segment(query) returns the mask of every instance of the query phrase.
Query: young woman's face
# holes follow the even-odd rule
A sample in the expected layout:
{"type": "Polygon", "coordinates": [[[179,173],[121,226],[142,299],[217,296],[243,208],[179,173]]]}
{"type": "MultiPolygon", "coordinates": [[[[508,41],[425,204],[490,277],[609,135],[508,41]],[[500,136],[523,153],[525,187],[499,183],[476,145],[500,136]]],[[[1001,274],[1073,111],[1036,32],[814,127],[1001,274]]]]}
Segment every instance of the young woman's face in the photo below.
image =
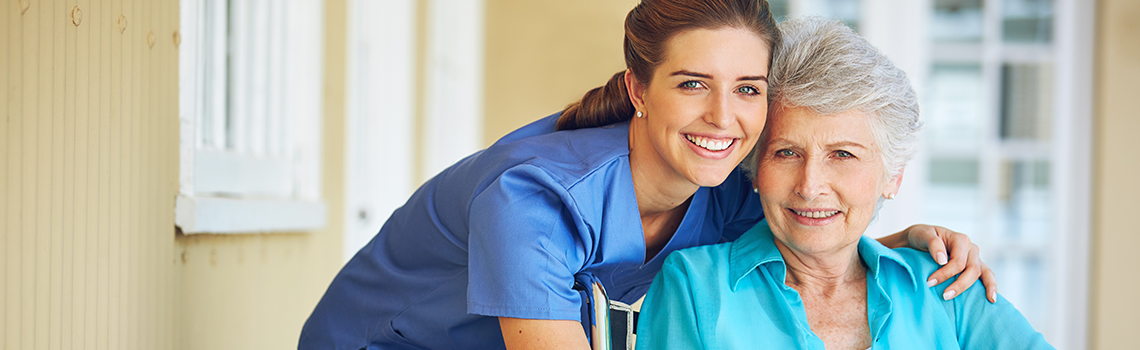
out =
{"type": "Polygon", "coordinates": [[[665,170],[666,175],[681,178],[700,186],[716,186],[721,184],[752,148],[764,127],[767,108],[767,84],[769,48],[760,37],[747,30],[726,27],[719,29],[695,29],[679,33],[667,43],[664,60],[656,69],[649,85],[633,89],[635,107],[644,114],[644,132],[638,137],[644,137],[655,152],[646,152],[656,156],[653,162],[665,170]]]}

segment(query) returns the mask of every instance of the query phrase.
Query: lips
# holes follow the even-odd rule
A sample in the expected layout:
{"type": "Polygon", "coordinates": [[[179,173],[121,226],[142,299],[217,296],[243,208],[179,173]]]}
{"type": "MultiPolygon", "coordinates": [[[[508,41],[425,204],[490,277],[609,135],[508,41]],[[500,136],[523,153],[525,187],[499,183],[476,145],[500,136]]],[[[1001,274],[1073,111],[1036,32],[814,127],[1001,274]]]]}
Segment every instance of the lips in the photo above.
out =
{"type": "Polygon", "coordinates": [[[685,137],[690,143],[707,150],[715,152],[722,151],[729,148],[735,140],[734,138],[726,139],[716,139],[686,134],[685,137]]]}
{"type": "Polygon", "coordinates": [[[809,218],[818,219],[822,219],[831,217],[837,215],[841,211],[833,210],[826,210],[828,211],[820,210],[812,210],[804,211],[792,209],[795,214],[809,218]]]}

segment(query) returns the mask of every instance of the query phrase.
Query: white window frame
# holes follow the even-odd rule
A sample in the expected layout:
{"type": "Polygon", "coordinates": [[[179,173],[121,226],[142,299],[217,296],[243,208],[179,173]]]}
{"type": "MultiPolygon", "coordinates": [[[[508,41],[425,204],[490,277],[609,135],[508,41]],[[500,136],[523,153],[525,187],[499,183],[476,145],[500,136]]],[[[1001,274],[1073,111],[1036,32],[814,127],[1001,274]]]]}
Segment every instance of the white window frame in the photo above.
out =
{"type": "Polygon", "coordinates": [[[424,158],[421,169],[424,176],[431,177],[457,161],[484,147],[482,137],[483,124],[484,54],[484,29],[485,9],[484,0],[429,0],[427,6],[427,50],[425,59],[424,122],[422,138],[420,144],[424,151],[424,158]]]}
{"type": "Polygon", "coordinates": [[[181,0],[181,41],[179,59],[180,177],[174,220],[183,233],[234,233],[318,230],[325,226],[327,209],[320,197],[320,129],[323,45],[323,1],[317,0],[181,0]]]}
{"type": "MultiPolygon", "coordinates": [[[[1091,155],[1092,84],[1094,28],[1094,3],[1081,0],[1051,0],[1053,4],[1053,38],[1049,44],[1004,43],[1002,32],[1002,2],[984,2],[982,40],[979,44],[939,44],[932,47],[936,58],[932,63],[972,63],[981,66],[985,94],[983,98],[988,121],[985,126],[983,144],[971,149],[927,149],[923,153],[950,156],[964,151],[975,154],[981,165],[980,191],[987,196],[981,199],[983,227],[992,227],[998,203],[990,196],[1002,189],[998,170],[1004,160],[1049,161],[1051,227],[1055,231],[1045,246],[1029,245],[984,235],[972,237],[983,249],[984,256],[1014,258],[1046,255],[1046,273],[1052,274],[1044,306],[1051,314],[1046,323],[1036,325],[1050,343],[1059,348],[1082,349],[1087,346],[1087,317],[1090,221],[1091,155]],[[1047,141],[1027,140],[1007,140],[996,138],[1000,120],[992,117],[1001,114],[1001,68],[1008,63],[1048,64],[1052,69],[1051,139],[1047,141]]],[[[1025,277],[1019,276],[1003,276],[1015,281],[1025,277]]]]}
{"type": "Polygon", "coordinates": [[[405,203],[415,187],[416,127],[415,123],[416,71],[416,29],[417,5],[415,0],[390,0],[386,1],[348,0],[347,64],[347,101],[345,131],[346,164],[343,260],[347,261],[376,234],[392,212],[405,203]]]}
{"type": "Polygon", "coordinates": [[[431,0],[423,4],[426,11],[424,30],[423,81],[416,82],[416,53],[418,1],[412,0],[349,0],[347,63],[346,174],[344,258],[345,262],[373,238],[394,210],[404,204],[422,179],[417,179],[417,172],[424,177],[432,177],[440,171],[483,147],[483,100],[484,0],[431,0]],[[424,96],[419,105],[423,112],[421,131],[416,132],[416,94],[424,96]],[[415,158],[418,146],[420,152],[419,169],[415,158]]]}

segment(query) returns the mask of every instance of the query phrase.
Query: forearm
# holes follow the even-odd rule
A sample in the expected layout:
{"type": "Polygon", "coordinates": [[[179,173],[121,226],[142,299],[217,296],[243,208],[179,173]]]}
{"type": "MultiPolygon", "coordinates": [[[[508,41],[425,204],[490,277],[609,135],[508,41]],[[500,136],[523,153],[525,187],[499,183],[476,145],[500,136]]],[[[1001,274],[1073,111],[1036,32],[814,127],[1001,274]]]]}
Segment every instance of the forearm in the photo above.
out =
{"type": "Polygon", "coordinates": [[[908,234],[906,230],[889,235],[879,238],[876,240],[885,246],[892,249],[897,248],[908,247],[908,234]]]}
{"type": "Polygon", "coordinates": [[[582,325],[578,321],[562,320],[542,320],[499,317],[500,325],[506,348],[512,350],[566,349],[589,350],[590,345],[583,331],[582,325]]]}

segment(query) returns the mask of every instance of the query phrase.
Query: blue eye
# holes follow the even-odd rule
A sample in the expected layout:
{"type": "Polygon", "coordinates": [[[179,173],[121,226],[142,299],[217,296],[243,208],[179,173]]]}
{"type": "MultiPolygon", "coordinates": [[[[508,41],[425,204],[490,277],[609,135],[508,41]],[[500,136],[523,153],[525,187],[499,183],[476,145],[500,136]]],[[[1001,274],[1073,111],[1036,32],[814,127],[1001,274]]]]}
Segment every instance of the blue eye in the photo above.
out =
{"type": "Polygon", "coordinates": [[[754,87],[750,86],[743,86],[739,88],[738,87],[737,92],[745,94],[752,95],[759,94],[759,90],[754,87]]]}
{"type": "Polygon", "coordinates": [[[701,86],[700,82],[691,80],[687,81],[680,84],[679,87],[685,89],[697,89],[701,87],[701,86]]]}
{"type": "Polygon", "coordinates": [[[791,157],[795,156],[795,153],[790,150],[784,149],[776,152],[777,157],[778,156],[785,157],[791,157]]]}
{"type": "Polygon", "coordinates": [[[854,157],[854,155],[846,151],[841,150],[836,152],[836,155],[841,158],[847,158],[854,157]]]}

